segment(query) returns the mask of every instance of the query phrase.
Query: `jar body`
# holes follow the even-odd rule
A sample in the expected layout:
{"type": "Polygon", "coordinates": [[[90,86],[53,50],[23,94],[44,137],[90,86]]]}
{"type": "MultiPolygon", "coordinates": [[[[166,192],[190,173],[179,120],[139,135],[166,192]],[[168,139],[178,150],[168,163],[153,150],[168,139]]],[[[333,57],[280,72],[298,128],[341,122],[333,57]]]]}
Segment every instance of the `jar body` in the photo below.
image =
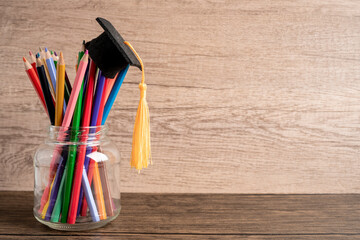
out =
{"type": "Polygon", "coordinates": [[[71,129],[66,129],[51,126],[49,130],[49,134],[45,143],[39,146],[34,156],[35,179],[34,184],[34,205],[33,212],[36,219],[40,222],[52,228],[60,230],[78,231],[92,229],[100,227],[115,219],[119,215],[121,207],[120,200],[120,154],[116,147],[106,135],[107,131],[105,127],[95,127],[71,129]]]}

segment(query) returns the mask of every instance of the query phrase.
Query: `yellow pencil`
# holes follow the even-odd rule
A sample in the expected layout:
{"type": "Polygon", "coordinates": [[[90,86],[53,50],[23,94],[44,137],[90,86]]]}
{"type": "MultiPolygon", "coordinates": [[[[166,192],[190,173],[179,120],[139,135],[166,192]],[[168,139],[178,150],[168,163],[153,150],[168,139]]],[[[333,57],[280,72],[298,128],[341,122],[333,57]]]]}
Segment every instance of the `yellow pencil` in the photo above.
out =
{"type": "Polygon", "coordinates": [[[59,63],[58,61],[57,68],[57,75],[56,80],[57,78],[56,85],[56,98],[55,117],[55,126],[61,126],[62,122],[63,114],[64,92],[65,76],[65,64],[62,52],[60,52],[59,63]]]}

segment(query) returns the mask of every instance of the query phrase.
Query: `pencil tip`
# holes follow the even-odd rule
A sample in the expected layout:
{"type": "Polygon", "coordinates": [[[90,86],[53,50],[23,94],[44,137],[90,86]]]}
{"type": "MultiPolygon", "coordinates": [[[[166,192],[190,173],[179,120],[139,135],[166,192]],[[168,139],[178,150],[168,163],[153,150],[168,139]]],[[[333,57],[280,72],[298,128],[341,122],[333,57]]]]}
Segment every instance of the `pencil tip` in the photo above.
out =
{"type": "Polygon", "coordinates": [[[45,52],[48,52],[48,50],[45,46],[45,52]]]}
{"type": "Polygon", "coordinates": [[[23,57],[23,61],[26,62],[27,61],[25,57],[23,57]]]}
{"type": "Polygon", "coordinates": [[[60,58],[63,58],[63,55],[61,51],[60,54],[60,58]]]}
{"type": "Polygon", "coordinates": [[[39,47],[39,51],[42,52],[43,51],[41,47],[39,47]]]}
{"type": "Polygon", "coordinates": [[[88,54],[88,50],[87,51],[86,49],[85,54],[88,54]]]}
{"type": "Polygon", "coordinates": [[[58,56],[56,52],[57,51],[54,51],[54,55],[57,56],[58,56]]]}
{"type": "Polygon", "coordinates": [[[36,58],[39,58],[40,56],[40,54],[38,52],[36,55],[36,58]]]}
{"type": "Polygon", "coordinates": [[[33,55],[30,49],[29,51],[29,55],[32,56],[33,55]]]}

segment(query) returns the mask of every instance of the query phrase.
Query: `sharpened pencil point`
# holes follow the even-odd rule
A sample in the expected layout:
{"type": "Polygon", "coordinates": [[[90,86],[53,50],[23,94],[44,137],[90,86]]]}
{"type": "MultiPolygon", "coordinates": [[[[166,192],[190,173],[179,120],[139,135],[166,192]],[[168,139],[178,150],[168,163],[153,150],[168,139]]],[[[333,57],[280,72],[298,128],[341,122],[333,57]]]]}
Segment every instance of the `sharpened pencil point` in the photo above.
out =
{"type": "Polygon", "coordinates": [[[60,52],[60,55],[58,63],[60,65],[65,65],[65,63],[62,52],[60,52]]]}
{"type": "Polygon", "coordinates": [[[27,61],[25,57],[23,57],[23,61],[26,62],[27,61]]]}
{"type": "Polygon", "coordinates": [[[29,55],[32,56],[33,55],[31,51],[29,51],[29,55]]]}
{"type": "Polygon", "coordinates": [[[40,47],[39,46],[39,51],[42,52],[44,50],[40,47]]]}
{"type": "Polygon", "coordinates": [[[45,52],[48,52],[48,50],[45,46],[45,52]]]}
{"type": "Polygon", "coordinates": [[[86,49],[85,54],[88,54],[88,50],[87,51],[86,49]]]}
{"type": "Polygon", "coordinates": [[[54,55],[57,56],[58,56],[56,52],[57,51],[54,51],[54,55]]]}
{"type": "Polygon", "coordinates": [[[39,58],[40,56],[40,54],[38,52],[36,55],[36,58],[39,58]]]}

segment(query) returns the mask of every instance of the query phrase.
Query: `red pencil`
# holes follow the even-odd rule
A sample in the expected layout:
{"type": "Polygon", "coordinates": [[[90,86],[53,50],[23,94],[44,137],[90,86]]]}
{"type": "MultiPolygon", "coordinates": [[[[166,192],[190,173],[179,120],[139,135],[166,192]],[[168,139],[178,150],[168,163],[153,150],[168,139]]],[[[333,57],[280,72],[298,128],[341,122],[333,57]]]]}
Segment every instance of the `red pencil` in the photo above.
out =
{"type": "MultiPolygon", "coordinates": [[[[68,224],[74,224],[76,220],[79,200],[81,184],[83,168],[84,168],[84,163],[86,151],[86,145],[80,145],[79,148],[80,148],[77,154],[76,167],[75,167],[73,184],[72,188],[71,199],[69,208],[68,219],[68,224]]],[[[85,97],[83,113],[81,127],[88,127],[90,123],[94,87],[95,83],[94,78],[94,73],[96,69],[95,65],[91,60],[89,72],[89,75],[85,97]]],[[[80,141],[82,142],[86,142],[88,137],[89,129],[85,128],[80,141]]]]}
{"type": "Polygon", "coordinates": [[[23,58],[25,69],[25,70],[36,92],[44,108],[46,113],[47,113],[47,110],[43,94],[38,76],[35,69],[34,69],[26,59],[24,56],[23,58]]]}

